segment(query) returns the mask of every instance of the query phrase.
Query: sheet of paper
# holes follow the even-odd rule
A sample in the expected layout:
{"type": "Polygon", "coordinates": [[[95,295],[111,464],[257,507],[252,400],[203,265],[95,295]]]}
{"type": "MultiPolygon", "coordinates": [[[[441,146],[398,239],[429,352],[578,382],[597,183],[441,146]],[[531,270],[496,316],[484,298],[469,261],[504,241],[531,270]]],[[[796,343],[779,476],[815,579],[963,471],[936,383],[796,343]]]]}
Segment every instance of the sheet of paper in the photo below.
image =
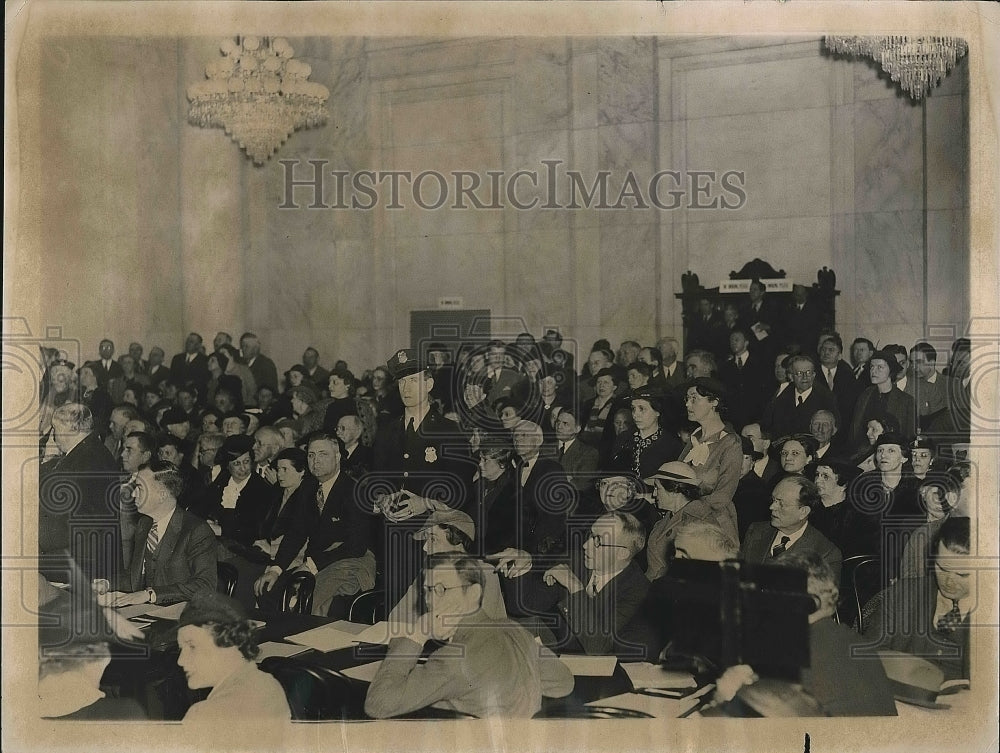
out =
{"type": "Polygon", "coordinates": [[[372,682],[379,668],[382,664],[382,660],[373,662],[349,668],[342,670],[342,674],[357,680],[369,683],[372,682]]]}
{"type": "Polygon", "coordinates": [[[187,602],[181,602],[168,606],[145,605],[146,609],[141,613],[162,619],[175,621],[179,619],[184,609],[187,605],[187,602]]]}
{"type": "Polygon", "coordinates": [[[695,687],[696,683],[693,676],[686,673],[669,671],[665,670],[659,665],[646,662],[623,663],[622,666],[631,681],[633,688],[684,688],[695,687]]]}
{"type": "Polygon", "coordinates": [[[146,613],[149,607],[149,604],[145,604],[132,605],[116,608],[116,612],[122,617],[126,619],[130,619],[137,617],[146,613]]]}
{"type": "Polygon", "coordinates": [[[260,653],[256,660],[257,664],[267,658],[276,656],[283,657],[293,656],[304,652],[308,650],[306,646],[268,641],[260,644],[260,653]]]}
{"type": "Polygon", "coordinates": [[[598,676],[605,677],[613,675],[618,657],[610,656],[564,655],[560,655],[559,659],[568,667],[574,676],[598,676]]]}
{"type": "Polygon", "coordinates": [[[627,693],[591,702],[586,706],[621,708],[644,712],[658,718],[676,718],[693,708],[698,702],[699,698],[715,686],[708,685],[702,690],[682,699],[675,699],[631,693],[627,693]]]}
{"type": "Polygon", "coordinates": [[[355,645],[356,637],[350,633],[337,629],[334,624],[322,626],[286,637],[286,641],[310,647],[323,652],[331,651],[355,645]]]}
{"type": "Polygon", "coordinates": [[[389,623],[384,621],[368,626],[364,626],[364,629],[356,634],[355,641],[374,644],[389,644],[389,623]]]}

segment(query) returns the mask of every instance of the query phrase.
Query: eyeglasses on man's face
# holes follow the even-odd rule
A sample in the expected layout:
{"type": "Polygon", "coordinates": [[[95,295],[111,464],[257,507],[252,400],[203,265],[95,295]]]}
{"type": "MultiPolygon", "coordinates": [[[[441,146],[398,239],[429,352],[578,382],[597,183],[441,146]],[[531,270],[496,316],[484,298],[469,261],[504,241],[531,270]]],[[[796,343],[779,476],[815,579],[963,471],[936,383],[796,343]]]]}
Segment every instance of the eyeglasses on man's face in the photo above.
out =
{"type": "Polygon", "coordinates": [[[593,533],[588,537],[588,541],[591,542],[595,549],[599,549],[603,547],[621,548],[628,549],[625,546],[612,544],[603,540],[600,534],[593,533]]]}
{"type": "Polygon", "coordinates": [[[440,582],[433,585],[426,585],[422,586],[424,595],[427,596],[433,595],[437,597],[443,597],[447,591],[463,587],[462,583],[454,586],[446,586],[440,582]]]}

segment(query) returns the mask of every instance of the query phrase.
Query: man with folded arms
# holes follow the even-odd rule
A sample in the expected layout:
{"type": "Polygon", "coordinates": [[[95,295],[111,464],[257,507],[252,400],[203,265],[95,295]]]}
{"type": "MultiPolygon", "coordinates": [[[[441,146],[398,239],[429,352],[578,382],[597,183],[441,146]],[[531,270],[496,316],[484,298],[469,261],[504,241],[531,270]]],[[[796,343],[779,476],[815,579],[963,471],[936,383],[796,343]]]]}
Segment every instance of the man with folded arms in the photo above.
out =
{"type": "Polygon", "coordinates": [[[369,688],[365,704],[365,712],[376,719],[397,716],[433,705],[480,717],[530,718],[541,709],[541,696],[562,697],[572,692],[573,678],[570,670],[549,651],[536,643],[529,632],[512,621],[491,618],[483,612],[484,573],[478,561],[458,553],[432,555],[423,574],[423,586],[428,608],[426,618],[414,624],[409,635],[391,639],[387,655],[369,688]],[[445,643],[431,654],[425,664],[417,663],[424,645],[431,639],[445,643]]]}

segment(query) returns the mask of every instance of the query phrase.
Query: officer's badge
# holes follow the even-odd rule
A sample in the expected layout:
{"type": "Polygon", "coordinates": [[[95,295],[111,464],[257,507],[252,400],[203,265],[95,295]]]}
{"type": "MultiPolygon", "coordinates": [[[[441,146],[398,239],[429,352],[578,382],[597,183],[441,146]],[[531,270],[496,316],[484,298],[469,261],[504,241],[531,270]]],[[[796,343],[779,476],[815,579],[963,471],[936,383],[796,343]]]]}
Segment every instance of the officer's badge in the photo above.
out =
{"type": "Polygon", "coordinates": [[[404,350],[400,350],[397,354],[397,359],[398,363],[402,364],[407,362],[408,358],[404,350]]]}
{"type": "Polygon", "coordinates": [[[435,447],[427,447],[425,451],[425,462],[429,463],[433,463],[437,461],[438,458],[435,447]]]}

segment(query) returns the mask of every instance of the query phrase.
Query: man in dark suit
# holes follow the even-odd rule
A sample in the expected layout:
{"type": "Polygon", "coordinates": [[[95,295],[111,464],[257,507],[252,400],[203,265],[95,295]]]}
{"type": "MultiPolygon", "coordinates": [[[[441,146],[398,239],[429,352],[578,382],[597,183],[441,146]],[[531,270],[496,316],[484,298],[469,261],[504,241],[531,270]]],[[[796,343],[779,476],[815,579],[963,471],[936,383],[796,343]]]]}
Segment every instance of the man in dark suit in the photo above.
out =
{"type": "Polygon", "coordinates": [[[614,512],[602,516],[594,522],[583,544],[584,573],[582,578],[567,564],[558,564],[545,571],[543,581],[548,585],[565,589],[556,606],[556,611],[561,619],[561,630],[556,629],[556,639],[561,650],[595,655],[616,654],[624,658],[644,658],[644,647],[627,639],[626,629],[636,616],[649,591],[649,582],[633,558],[644,548],[645,529],[635,516],[629,513],[614,512]]]}
{"type": "Polygon", "coordinates": [[[852,415],[858,392],[858,384],[851,367],[842,359],[843,345],[839,334],[831,333],[825,336],[818,350],[819,356],[819,371],[818,378],[833,394],[837,402],[840,418],[846,422],[852,415]]]}
{"type": "Polygon", "coordinates": [[[386,363],[396,381],[403,408],[403,415],[383,423],[377,430],[373,446],[371,471],[362,480],[365,501],[386,518],[386,528],[376,545],[382,572],[386,579],[387,603],[397,603],[416,576],[420,562],[420,550],[412,540],[412,533],[419,529],[427,514],[435,509],[460,508],[471,493],[471,482],[475,467],[468,454],[468,444],[456,423],[444,417],[433,407],[430,396],[434,380],[414,349],[400,349],[386,363]]]}
{"type": "MultiPolygon", "coordinates": [[[[204,395],[210,378],[207,358],[201,351],[203,341],[200,334],[192,332],[186,338],[183,352],[175,355],[171,361],[170,376],[177,385],[193,382],[199,389],[199,394],[204,395]]],[[[153,380],[151,376],[151,385],[153,380]]]]}
{"type": "Polygon", "coordinates": [[[306,570],[316,576],[312,614],[326,617],[335,597],[352,595],[375,586],[375,557],[371,550],[369,518],[358,503],[355,480],[341,470],[345,447],[336,437],[321,433],[313,436],[308,446],[307,460],[310,471],[319,484],[314,504],[296,520],[282,541],[273,560],[253,587],[263,608],[277,610],[284,584],[297,570],[306,570]],[[293,570],[289,569],[305,545],[304,562],[293,570]]]}
{"type": "Polygon", "coordinates": [[[503,342],[497,340],[489,343],[487,351],[487,365],[483,375],[485,380],[483,387],[486,394],[487,404],[491,406],[499,399],[509,397],[519,389],[522,376],[516,371],[504,367],[504,360],[507,350],[503,342]]]}
{"type": "Polygon", "coordinates": [[[82,404],[66,403],[55,410],[52,417],[52,438],[62,455],[43,464],[39,469],[39,552],[44,555],[67,549],[89,578],[113,579],[122,563],[122,549],[115,502],[122,475],[118,465],[98,436],[90,410],[82,404]]]}
{"type": "Polygon", "coordinates": [[[210,527],[198,517],[177,507],[176,499],[183,489],[183,480],[175,467],[164,461],[154,460],[136,474],[135,501],[140,515],[133,539],[131,560],[128,567],[114,583],[115,590],[108,595],[110,604],[116,607],[147,603],[165,605],[189,600],[198,593],[213,593],[217,586],[216,539],[210,527]]]}
{"type": "Polygon", "coordinates": [[[95,371],[101,373],[95,373],[100,384],[107,384],[110,380],[123,378],[124,373],[122,367],[117,361],[113,360],[115,349],[114,343],[109,339],[103,339],[99,345],[99,350],[100,360],[90,362],[95,371]]]}
{"type": "Polygon", "coordinates": [[[764,413],[763,422],[769,429],[772,436],[777,438],[799,433],[808,433],[810,420],[814,413],[819,410],[827,410],[837,414],[838,410],[835,398],[816,378],[816,367],[814,362],[808,355],[798,355],[791,360],[789,366],[792,379],[792,387],[784,390],[771,401],[764,413]]]}
{"type": "Polygon", "coordinates": [[[246,332],[241,336],[240,341],[242,359],[253,375],[255,383],[258,387],[264,385],[270,386],[273,390],[278,391],[278,378],[277,369],[273,361],[260,353],[261,347],[259,338],[251,332],[246,332]]]}
{"type": "Polygon", "coordinates": [[[753,279],[750,284],[748,293],[749,301],[743,316],[745,327],[749,329],[757,322],[763,322],[771,325],[772,330],[779,330],[783,324],[783,318],[780,306],[775,300],[766,295],[766,286],[758,279],[753,279]]]}
{"type": "Polygon", "coordinates": [[[868,367],[868,363],[872,355],[875,351],[875,347],[871,340],[863,337],[859,337],[854,340],[851,346],[850,357],[853,369],[853,375],[857,383],[857,389],[859,393],[871,384],[870,373],[868,367]]]}
{"type": "Polygon", "coordinates": [[[595,448],[578,440],[580,428],[576,414],[578,409],[574,406],[566,406],[560,410],[555,420],[555,458],[563,468],[569,481],[578,492],[582,493],[590,490],[596,477],[599,457],[598,452],[595,448]]]}
{"type": "Polygon", "coordinates": [[[736,327],[729,336],[729,348],[732,355],[719,369],[719,377],[727,389],[730,397],[728,418],[737,429],[759,419],[773,379],[771,375],[771,364],[763,360],[749,350],[750,338],[746,330],[736,327]]]}
{"type": "Polygon", "coordinates": [[[306,371],[307,378],[314,384],[318,391],[326,389],[330,372],[318,364],[319,354],[317,350],[310,346],[304,352],[302,358],[302,365],[306,371]]]}
{"type": "Polygon", "coordinates": [[[149,381],[149,387],[154,390],[158,391],[160,384],[171,376],[170,370],[163,363],[165,354],[162,348],[154,346],[150,351],[145,373],[149,381]]]}
{"type": "Polygon", "coordinates": [[[742,437],[750,440],[754,451],[755,459],[750,471],[769,489],[776,478],[782,471],[780,463],[771,456],[770,450],[772,439],[772,434],[758,423],[751,423],[744,426],[740,433],[742,437]]]}
{"type": "Polygon", "coordinates": [[[839,583],[842,558],[840,550],[821,533],[809,524],[808,519],[813,509],[822,504],[819,492],[814,483],[802,476],[794,475],[780,480],[772,492],[771,519],[770,523],[757,522],[750,525],[740,548],[739,559],[753,564],[774,564],[787,552],[797,552],[814,551],[820,555],[834,573],[835,581],[839,583]]]}
{"type": "Polygon", "coordinates": [[[944,680],[970,680],[970,643],[971,613],[977,606],[976,573],[962,563],[970,554],[970,519],[963,517],[952,517],[943,523],[933,543],[933,569],[926,577],[901,579],[884,592],[881,603],[867,621],[864,636],[881,647],[922,657],[937,665],[944,673],[944,680]]]}
{"type": "Polygon", "coordinates": [[[358,414],[346,414],[339,419],[336,428],[336,436],[344,443],[346,455],[342,464],[344,471],[356,480],[360,478],[371,469],[372,461],[372,449],[360,442],[364,427],[358,414]]]}
{"type": "Polygon", "coordinates": [[[808,291],[804,286],[795,284],[792,290],[792,300],[787,307],[783,319],[784,341],[789,344],[797,344],[802,352],[811,353],[815,351],[820,329],[820,316],[818,305],[814,302],[809,300],[808,291]]]}
{"type": "Polygon", "coordinates": [[[685,346],[685,351],[689,353],[694,350],[701,349],[711,352],[715,350],[724,326],[720,315],[714,308],[712,302],[707,298],[703,298],[698,301],[696,313],[688,319],[688,328],[685,346]]]}

